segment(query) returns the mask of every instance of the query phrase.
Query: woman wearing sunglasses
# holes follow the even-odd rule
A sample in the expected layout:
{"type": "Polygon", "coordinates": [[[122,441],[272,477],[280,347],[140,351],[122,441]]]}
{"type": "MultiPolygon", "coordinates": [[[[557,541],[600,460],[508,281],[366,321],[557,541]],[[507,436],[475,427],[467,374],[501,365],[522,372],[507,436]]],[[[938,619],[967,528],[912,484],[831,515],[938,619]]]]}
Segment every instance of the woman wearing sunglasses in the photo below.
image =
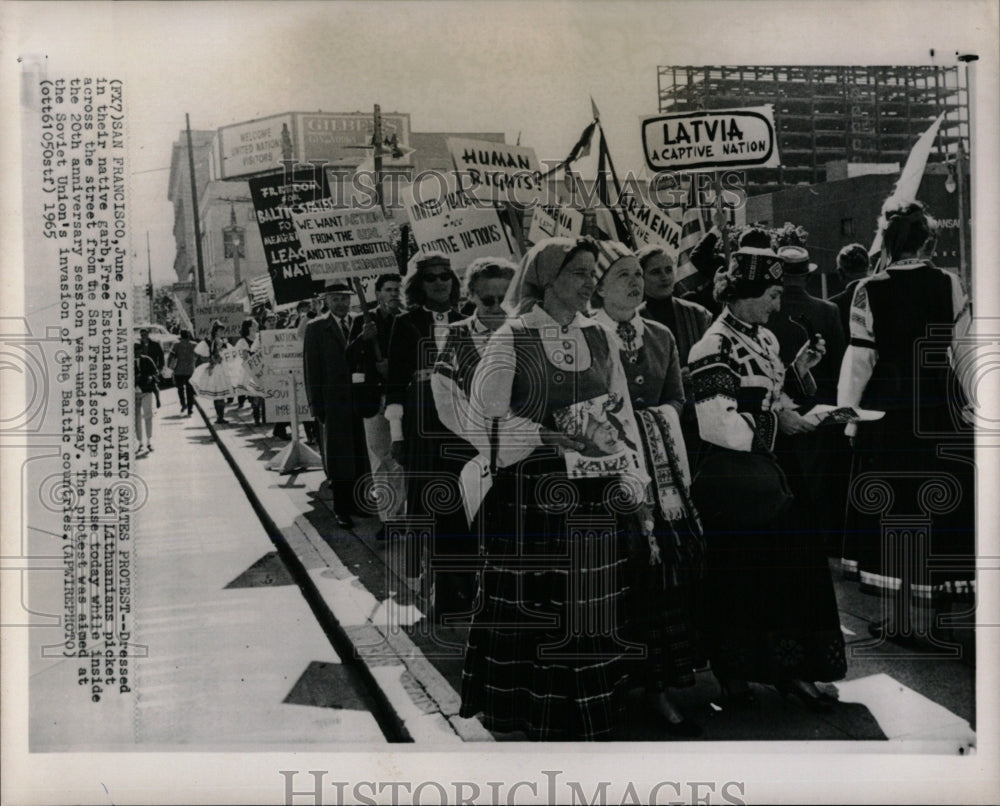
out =
{"type": "MultiPolygon", "coordinates": [[[[437,414],[442,423],[455,435],[453,449],[444,460],[457,477],[467,462],[475,458],[478,451],[471,443],[476,439],[469,431],[467,416],[472,377],[480,362],[490,336],[506,321],[507,315],[502,304],[516,269],[514,264],[502,258],[485,257],[474,260],[466,270],[465,293],[474,306],[474,314],[450,326],[445,348],[439,353],[431,382],[437,414]]],[[[435,598],[435,613],[470,612],[475,591],[475,573],[472,569],[436,575],[435,598]]],[[[478,556],[478,528],[473,529],[464,512],[459,510],[452,518],[438,520],[438,535],[443,537],[435,548],[439,554],[460,554],[474,558],[478,556]]]]}
{"type": "MultiPolygon", "coordinates": [[[[447,256],[437,251],[418,255],[414,260],[403,287],[407,310],[394,319],[389,340],[385,415],[389,423],[392,440],[392,457],[403,465],[406,481],[406,511],[408,515],[434,517],[436,508],[425,493],[436,495],[435,487],[428,484],[440,470],[441,438],[449,433],[438,419],[430,386],[431,375],[439,351],[444,347],[450,325],[462,318],[456,308],[459,297],[459,281],[447,256]]],[[[410,566],[407,571],[415,577],[419,569],[410,566]]]]}

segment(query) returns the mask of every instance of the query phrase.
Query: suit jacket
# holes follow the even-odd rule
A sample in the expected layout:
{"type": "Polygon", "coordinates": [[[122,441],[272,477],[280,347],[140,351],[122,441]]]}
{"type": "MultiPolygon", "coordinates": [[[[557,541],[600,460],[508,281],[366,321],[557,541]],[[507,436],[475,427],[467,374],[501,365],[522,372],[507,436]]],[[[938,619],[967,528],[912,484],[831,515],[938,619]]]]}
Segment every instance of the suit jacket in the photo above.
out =
{"type": "Polygon", "coordinates": [[[331,317],[320,317],[307,324],[304,337],[303,356],[306,392],[310,407],[317,420],[323,423],[322,446],[325,470],[330,481],[353,482],[357,477],[358,460],[355,444],[351,373],[346,354],[346,341],[338,324],[331,317]]]}
{"type": "Polygon", "coordinates": [[[814,297],[798,286],[786,285],[783,292],[780,310],[771,316],[766,326],[779,339],[781,359],[786,366],[792,362],[807,338],[807,332],[791,321],[791,317],[806,316],[814,330],[822,335],[826,343],[826,353],[818,365],[812,369],[812,375],[817,384],[816,402],[836,404],[838,382],[841,362],[846,348],[846,344],[838,309],[831,303],[814,297]]]}
{"type": "MultiPolygon", "coordinates": [[[[380,387],[384,387],[384,380],[378,373],[376,367],[376,355],[369,341],[360,337],[365,323],[363,314],[353,318],[347,346],[347,354],[350,367],[352,372],[364,372],[369,380],[377,379],[380,387]]],[[[381,351],[382,358],[387,360],[389,352],[389,342],[395,314],[384,314],[381,308],[377,307],[370,314],[376,326],[377,332],[376,340],[381,351]]]]}
{"type": "Polygon", "coordinates": [[[662,305],[655,300],[647,300],[642,311],[642,316],[660,323],[670,329],[676,341],[681,368],[687,366],[690,349],[703,337],[713,319],[712,313],[700,304],[672,296],[670,299],[673,316],[670,322],[668,316],[661,315],[662,305]]]}

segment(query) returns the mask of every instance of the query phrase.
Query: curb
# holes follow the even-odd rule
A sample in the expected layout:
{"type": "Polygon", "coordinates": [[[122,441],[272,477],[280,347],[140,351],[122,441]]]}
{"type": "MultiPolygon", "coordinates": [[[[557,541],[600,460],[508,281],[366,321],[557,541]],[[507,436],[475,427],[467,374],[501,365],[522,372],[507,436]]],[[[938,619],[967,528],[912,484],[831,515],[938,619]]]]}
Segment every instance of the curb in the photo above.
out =
{"type": "Polygon", "coordinates": [[[354,668],[375,702],[373,714],[390,742],[419,742],[458,743],[495,740],[478,720],[459,717],[460,696],[403,630],[391,623],[398,612],[393,600],[379,601],[344,564],[288,495],[272,483],[280,476],[266,468],[261,460],[248,457],[234,434],[218,431],[196,398],[198,410],[279,553],[344,664],[354,668]]]}

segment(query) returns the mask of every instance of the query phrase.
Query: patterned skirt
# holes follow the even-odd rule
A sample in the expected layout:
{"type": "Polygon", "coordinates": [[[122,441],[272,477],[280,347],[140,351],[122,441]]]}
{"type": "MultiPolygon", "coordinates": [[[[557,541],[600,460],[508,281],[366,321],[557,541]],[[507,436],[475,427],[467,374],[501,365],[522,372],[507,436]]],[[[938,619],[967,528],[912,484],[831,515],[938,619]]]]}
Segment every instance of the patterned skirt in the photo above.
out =
{"type": "Polygon", "coordinates": [[[462,717],[480,716],[488,729],[503,732],[523,731],[531,740],[612,740],[624,712],[629,658],[641,657],[644,650],[624,637],[625,573],[628,537],[633,525],[630,515],[615,512],[604,502],[608,484],[604,479],[569,480],[555,472],[544,473],[540,463],[530,475],[515,468],[500,473],[486,502],[488,522],[496,526],[485,538],[486,558],[477,595],[476,611],[468,639],[462,686],[462,717]]]}

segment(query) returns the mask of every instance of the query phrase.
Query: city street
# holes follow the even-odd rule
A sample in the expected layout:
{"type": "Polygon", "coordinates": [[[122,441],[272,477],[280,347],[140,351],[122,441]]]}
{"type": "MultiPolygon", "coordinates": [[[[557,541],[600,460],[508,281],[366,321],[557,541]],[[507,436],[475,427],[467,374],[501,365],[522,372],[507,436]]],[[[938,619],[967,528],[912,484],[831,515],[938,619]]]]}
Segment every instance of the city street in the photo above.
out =
{"type": "MultiPolygon", "coordinates": [[[[180,416],[174,391],[166,390],[156,418],[154,452],[141,454],[136,466],[149,487],[149,500],[136,515],[137,596],[135,630],[149,657],[135,661],[135,689],[139,692],[133,741],[158,745],[313,745],[328,742],[384,742],[451,743],[494,739],[477,721],[457,718],[464,632],[462,627],[428,628],[418,584],[395,573],[394,545],[374,539],[377,518],[358,518],[353,533],[336,526],[322,470],[280,475],[265,466],[286,443],[271,436],[271,426],[252,426],[249,406],[227,410],[228,426],[214,426],[196,409],[193,418],[180,416]]],[[[709,670],[699,672],[697,686],[677,692],[677,700],[704,728],[704,740],[814,740],[882,742],[886,751],[967,753],[975,750],[974,667],[958,659],[925,656],[925,650],[888,644],[869,650],[868,625],[879,618],[878,602],[835,574],[841,621],[849,652],[848,679],[824,688],[841,700],[829,713],[812,713],[768,687],[756,687],[759,703],[737,712],[719,706],[717,687],[709,670]]],[[[665,739],[643,710],[639,692],[633,692],[626,739],[650,741],[665,739]]],[[[39,706],[32,711],[34,737],[59,724],[52,713],[39,706]]],[[[39,672],[32,683],[42,691],[51,668],[39,672]]]]}

